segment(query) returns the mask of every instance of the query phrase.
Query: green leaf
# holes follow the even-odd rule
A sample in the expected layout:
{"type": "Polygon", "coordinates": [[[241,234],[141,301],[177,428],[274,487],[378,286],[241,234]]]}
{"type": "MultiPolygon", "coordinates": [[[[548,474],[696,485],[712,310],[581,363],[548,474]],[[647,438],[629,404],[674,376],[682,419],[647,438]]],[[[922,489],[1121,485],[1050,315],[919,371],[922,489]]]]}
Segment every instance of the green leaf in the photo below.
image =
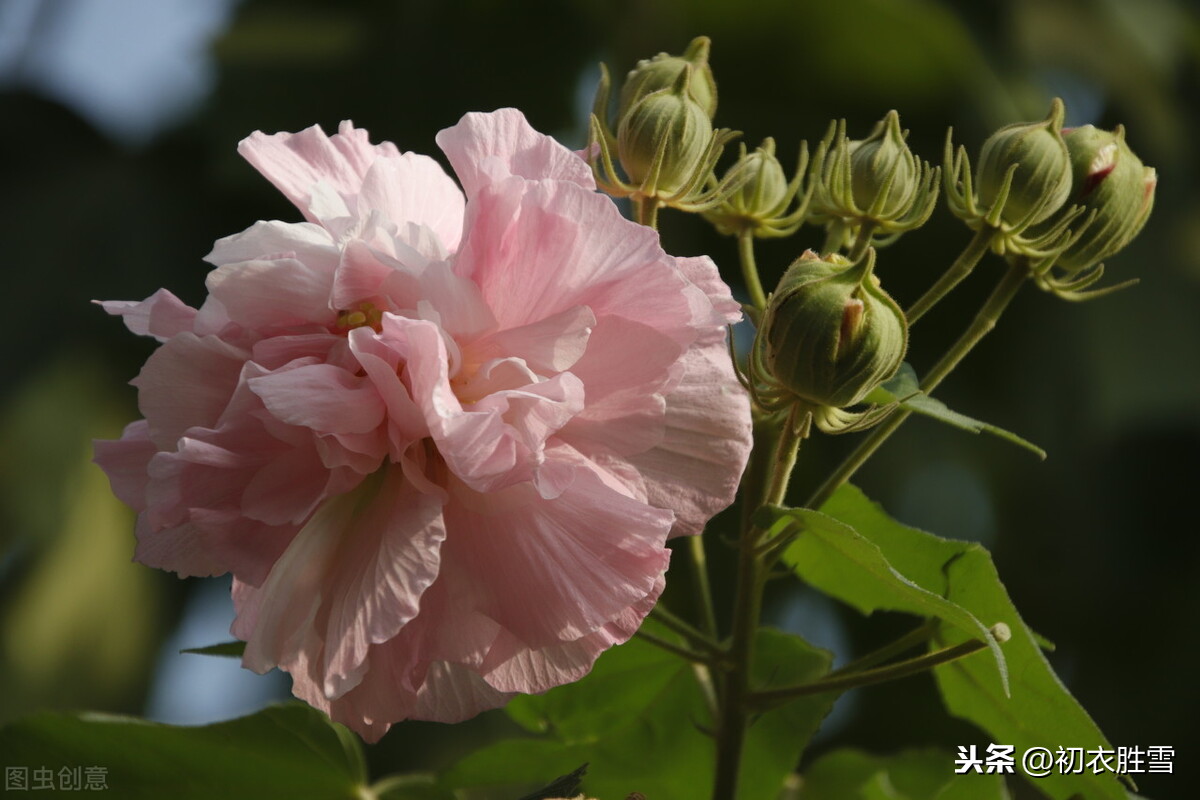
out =
{"type": "Polygon", "coordinates": [[[1003,687],[1008,679],[1005,656],[990,630],[991,619],[986,624],[961,606],[926,588],[921,583],[889,561],[879,546],[845,523],[823,513],[805,509],[773,509],[777,525],[785,522],[799,526],[801,532],[786,549],[783,559],[803,580],[824,593],[849,604],[865,614],[882,609],[909,613],[940,620],[960,630],[965,638],[973,638],[987,643],[993,656],[993,675],[1003,687]]]}
{"type": "MultiPolygon", "coordinates": [[[[519,696],[507,706],[511,717],[529,730],[546,732],[542,737],[502,740],[467,756],[443,775],[443,785],[449,788],[504,787],[507,796],[539,788],[558,775],[567,774],[586,761],[589,765],[582,789],[591,797],[623,797],[636,791],[657,799],[702,797],[708,794],[712,779],[713,742],[697,728],[713,725],[691,665],[638,638],[602,654],[589,676],[541,695],[519,696]]],[[[656,629],[655,634],[670,639],[672,634],[656,629]]]]}
{"type": "Polygon", "coordinates": [[[895,376],[874,390],[865,398],[867,402],[883,405],[897,401],[902,408],[937,420],[957,428],[976,434],[986,432],[1031,451],[1044,460],[1047,454],[1044,450],[1021,437],[997,426],[977,420],[950,409],[943,403],[919,390],[919,381],[911,365],[903,363],[895,376]]]}
{"type": "Polygon", "coordinates": [[[198,648],[189,648],[179,651],[182,653],[226,657],[242,658],[246,644],[244,641],[231,641],[198,648]]]}
{"type": "MultiPolygon", "coordinates": [[[[906,577],[930,592],[936,593],[989,623],[1004,622],[1013,636],[1002,646],[1009,665],[1009,691],[988,662],[971,656],[939,667],[933,671],[948,711],[985,729],[994,743],[1014,745],[1018,759],[1030,747],[1047,747],[1053,752],[1060,746],[1093,748],[1109,747],[1101,731],[1058,679],[1039,647],[1039,642],[1014,607],[985,548],[976,543],[944,539],[897,523],[853,486],[842,487],[821,510],[848,525],[877,545],[885,558],[906,577]]],[[[1037,788],[1055,799],[1064,800],[1078,794],[1093,800],[1125,800],[1127,794],[1112,774],[1051,774],[1035,780],[1037,788]]],[[[948,646],[964,640],[968,634],[960,629],[942,627],[933,646],[948,646]]]]}
{"type": "MultiPolygon", "coordinates": [[[[514,797],[584,763],[590,764],[582,786],[587,796],[622,798],[635,791],[658,800],[688,800],[709,795],[713,778],[714,742],[706,732],[714,725],[693,665],[638,638],[604,653],[589,676],[541,695],[516,697],[506,708],[511,717],[538,737],[502,740],[465,757],[443,776],[443,786],[453,789],[502,787],[514,797]]],[[[797,699],[761,715],[749,728],[739,798],[746,800],[774,800],[807,741],[833,703],[833,695],[797,699]]],[[[755,682],[762,688],[817,679],[829,670],[830,656],[795,637],[766,629],[758,634],[755,682]]],[[[647,623],[656,636],[678,642],[671,632],[647,623]]]]}
{"type": "Polygon", "coordinates": [[[955,775],[953,757],[946,753],[930,749],[911,750],[888,756],[876,756],[854,749],[842,749],[822,756],[807,769],[797,800],[1006,800],[1010,797],[1001,775],[955,775]]]}
{"type": "MultiPolygon", "coordinates": [[[[804,749],[838,697],[838,692],[797,698],[763,714],[751,724],[747,735],[739,781],[739,797],[776,800],[785,777],[794,770],[804,749]]],[[[814,647],[801,638],[763,627],[757,633],[752,674],[752,689],[761,690],[797,685],[817,680],[829,672],[832,660],[831,653],[814,647]]]]}
{"type": "Polygon", "coordinates": [[[134,800],[169,797],[175,800],[233,800],[269,797],[312,798],[361,798],[367,777],[360,743],[352,733],[305,704],[274,705],[247,717],[200,727],[171,726],[131,717],[91,713],[39,713],[0,726],[0,752],[4,753],[6,765],[51,768],[98,767],[105,770],[106,783],[113,795],[134,800]]]}

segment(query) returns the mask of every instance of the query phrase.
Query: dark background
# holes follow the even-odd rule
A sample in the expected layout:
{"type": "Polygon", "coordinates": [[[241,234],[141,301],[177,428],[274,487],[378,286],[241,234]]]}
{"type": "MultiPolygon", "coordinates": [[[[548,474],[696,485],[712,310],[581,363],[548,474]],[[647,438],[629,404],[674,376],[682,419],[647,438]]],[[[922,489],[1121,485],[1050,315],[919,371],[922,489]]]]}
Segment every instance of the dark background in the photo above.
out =
{"type": "MultiPolygon", "coordinates": [[[[144,298],[163,285],[191,303],[200,302],[210,243],[262,219],[299,220],[298,212],[236,155],[236,142],[254,130],[295,131],[318,122],[329,132],[344,118],[405,149],[435,154],[434,134],[467,112],[515,105],[539,128],[579,148],[601,59],[618,75],[660,50],[681,51],[694,35],[709,34],[720,100],[716,123],[743,131],[749,147],[772,135],[787,170],[802,138],[814,143],[836,116],[858,137],[891,107],[899,110],[913,149],[938,164],[947,125],[974,155],[991,129],[1043,116],[1055,94],[1067,100],[1068,124],[1127,125],[1129,143],[1160,178],[1155,211],[1142,235],[1110,264],[1110,281],[1140,277],[1140,286],[1090,304],[1069,304],[1027,287],[992,334],[938,393],[951,407],[1014,430],[1050,451],[1045,462],[995,439],[975,437],[919,419],[905,426],[856,480],[900,520],[947,536],[984,541],[1028,623],[1058,645],[1051,662],[1115,745],[1174,745],[1176,775],[1144,777],[1142,792],[1152,798],[1188,797],[1196,764],[1198,551],[1193,507],[1200,449],[1200,206],[1195,195],[1200,26],[1194,6],[1169,0],[884,0],[716,2],[563,0],[443,2],[216,2],[192,39],[167,55],[192,67],[193,83],[171,89],[118,77],[126,107],[52,71],[57,58],[98,75],[138,48],[165,47],[148,1],[22,0],[0,12],[0,268],[4,277],[0,398],[0,721],[41,708],[93,708],[198,722],[170,704],[182,698],[220,718],[234,693],[250,707],[286,690],[286,681],[241,676],[187,680],[200,656],[175,656],[177,648],[223,641],[228,609],[218,582],[184,581],[130,563],[132,521],[90,460],[90,439],[114,437],[138,414],[129,380],[152,349],[88,301],[144,298]]],[[[838,708],[808,757],[846,743],[886,753],[908,746],[986,743],[985,736],[943,715],[927,677],[858,693],[838,708]]],[[[902,305],[914,300],[969,240],[969,232],[941,205],[928,225],[880,254],[878,274],[902,305]]],[[[778,592],[771,617],[848,657],[912,624],[886,617],[867,620],[792,589],[778,592]]],[[[370,753],[376,770],[437,769],[508,722],[496,711],[461,729],[421,723],[403,724],[370,753]]],[[[909,360],[923,371],[966,324],[1000,272],[989,257],[966,284],[915,329],[909,360]]],[[[666,250],[679,255],[710,253],[739,292],[734,245],[695,219],[665,211],[661,220],[666,250]]],[[[806,227],[794,238],[759,247],[766,285],[821,234],[806,227]]],[[[809,487],[852,442],[847,438],[806,443],[797,480],[809,487]]],[[[721,572],[732,560],[714,536],[709,555],[721,572]]]]}

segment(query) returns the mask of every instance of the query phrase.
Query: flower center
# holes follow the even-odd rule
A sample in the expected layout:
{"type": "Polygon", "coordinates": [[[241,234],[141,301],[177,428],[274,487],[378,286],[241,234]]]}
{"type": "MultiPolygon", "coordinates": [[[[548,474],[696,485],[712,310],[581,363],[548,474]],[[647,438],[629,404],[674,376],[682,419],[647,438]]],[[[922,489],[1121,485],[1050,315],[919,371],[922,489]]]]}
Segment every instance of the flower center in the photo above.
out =
{"type": "Polygon", "coordinates": [[[381,320],[383,312],[372,303],[368,302],[360,302],[356,309],[340,311],[335,324],[339,331],[347,332],[360,327],[368,326],[377,332],[381,332],[381,320]]]}

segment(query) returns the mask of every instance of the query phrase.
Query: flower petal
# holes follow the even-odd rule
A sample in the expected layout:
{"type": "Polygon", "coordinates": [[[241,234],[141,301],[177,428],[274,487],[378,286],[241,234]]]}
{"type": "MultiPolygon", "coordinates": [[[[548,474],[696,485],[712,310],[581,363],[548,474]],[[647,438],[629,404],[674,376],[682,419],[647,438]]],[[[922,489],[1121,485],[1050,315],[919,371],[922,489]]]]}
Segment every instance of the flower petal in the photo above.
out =
{"type": "Polygon", "coordinates": [[[355,376],[340,368],[329,364],[313,364],[290,369],[286,368],[248,381],[250,389],[260,397],[269,412],[283,423],[310,428],[319,433],[363,433],[375,430],[384,420],[385,404],[368,378],[355,376]]]}
{"type": "Polygon", "coordinates": [[[185,331],[170,339],[151,355],[137,377],[131,383],[139,389],[138,405],[148,424],[149,436],[160,449],[171,449],[189,428],[196,426],[213,428],[237,385],[246,353],[214,336],[199,337],[185,331]]]}
{"type": "Polygon", "coordinates": [[[398,225],[419,224],[431,229],[437,236],[445,252],[455,252],[461,239],[465,208],[464,195],[435,160],[427,156],[405,153],[396,157],[375,160],[366,173],[357,200],[357,213],[362,217],[372,210],[378,210],[387,219],[398,225]]]}
{"type": "Polygon", "coordinates": [[[444,570],[462,570],[464,585],[473,587],[473,605],[533,649],[578,639],[604,626],[653,592],[670,559],[663,544],[674,514],[645,504],[613,488],[584,460],[558,450],[552,457],[571,462],[577,471],[572,483],[555,500],[544,499],[526,483],[498,492],[479,494],[460,484],[444,510],[448,536],[443,548],[444,570]]]}
{"type": "Polygon", "coordinates": [[[552,138],[534,130],[520,111],[507,107],[489,114],[467,113],[456,126],[441,131],[435,139],[449,159],[468,197],[473,197],[481,187],[513,175],[533,180],[556,180],[572,182],[587,190],[595,190],[595,184],[591,169],[587,162],[552,138]]]}
{"type": "Polygon", "coordinates": [[[102,301],[98,303],[110,314],[122,316],[128,329],[138,335],[147,335],[152,336],[162,342],[180,333],[192,331],[197,310],[186,305],[173,294],[165,289],[160,289],[142,302],[126,301],[102,301]]]}
{"type": "Polygon", "coordinates": [[[417,492],[398,469],[392,467],[366,481],[354,491],[326,502],[301,530],[271,570],[261,588],[243,586],[233,633],[247,641],[243,664],[261,673],[275,666],[293,667],[302,652],[310,665],[317,664],[323,690],[328,698],[344,694],[361,680],[369,647],[392,638],[418,612],[420,597],[437,576],[440,544],[445,536],[438,497],[417,492]],[[315,629],[318,637],[306,635],[315,629]]]}
{"type": "Polygon", "coordinates": [[[376,159],[398,156],[399,152],[393,144],[370,145],[366,130],[355,129],[348,120],[339,126],[339,133],[329,138],[318,125],[297,133],[279,133],[272,135],[256,132],[238,144],[239,153],[296,205],[310,222],[319,222],[318,217],[310,212],[314,185],[322,181],[340,195],[352,197],[361,189],[363,178],[376,159]]]}
{"type": "Polygon", "coordinates": [[[676,511],[676,519],[671,536],[701,534],[706,521],[733,502],[751,447],[751,431],[749,399],[734,377],[727,344],[721,331],[707,336],[707,344],[693,348],[684,358],[685,369],[682,381],[667,398],[664,437],[661,443],[650,450],[630,455],[628,459],[646,481],[649,503],[676,511]]]}

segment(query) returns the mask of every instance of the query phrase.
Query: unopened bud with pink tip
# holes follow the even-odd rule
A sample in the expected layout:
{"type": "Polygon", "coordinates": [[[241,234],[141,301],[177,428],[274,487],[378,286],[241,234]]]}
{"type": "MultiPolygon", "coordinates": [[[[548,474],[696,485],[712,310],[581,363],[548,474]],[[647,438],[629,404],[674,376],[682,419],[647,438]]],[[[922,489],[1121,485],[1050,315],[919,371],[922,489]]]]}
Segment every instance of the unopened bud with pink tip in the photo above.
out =
{"type": "Polygon", "coordinates": [[[1064,138],[1070,153],[1073,177],[1071,201],[1094,213],[1091,222],[1082,228],[1074,242],[1058,256],[1054,265],[1068,274],[1075,274],[1123,249],[1142,229],[1152,210],[1157,180],[1156,170],[1144,165],[1126,144],[1124,127],[1119,126],[1112,133],[1087,125],[1067,131],[1064,138]]]}

